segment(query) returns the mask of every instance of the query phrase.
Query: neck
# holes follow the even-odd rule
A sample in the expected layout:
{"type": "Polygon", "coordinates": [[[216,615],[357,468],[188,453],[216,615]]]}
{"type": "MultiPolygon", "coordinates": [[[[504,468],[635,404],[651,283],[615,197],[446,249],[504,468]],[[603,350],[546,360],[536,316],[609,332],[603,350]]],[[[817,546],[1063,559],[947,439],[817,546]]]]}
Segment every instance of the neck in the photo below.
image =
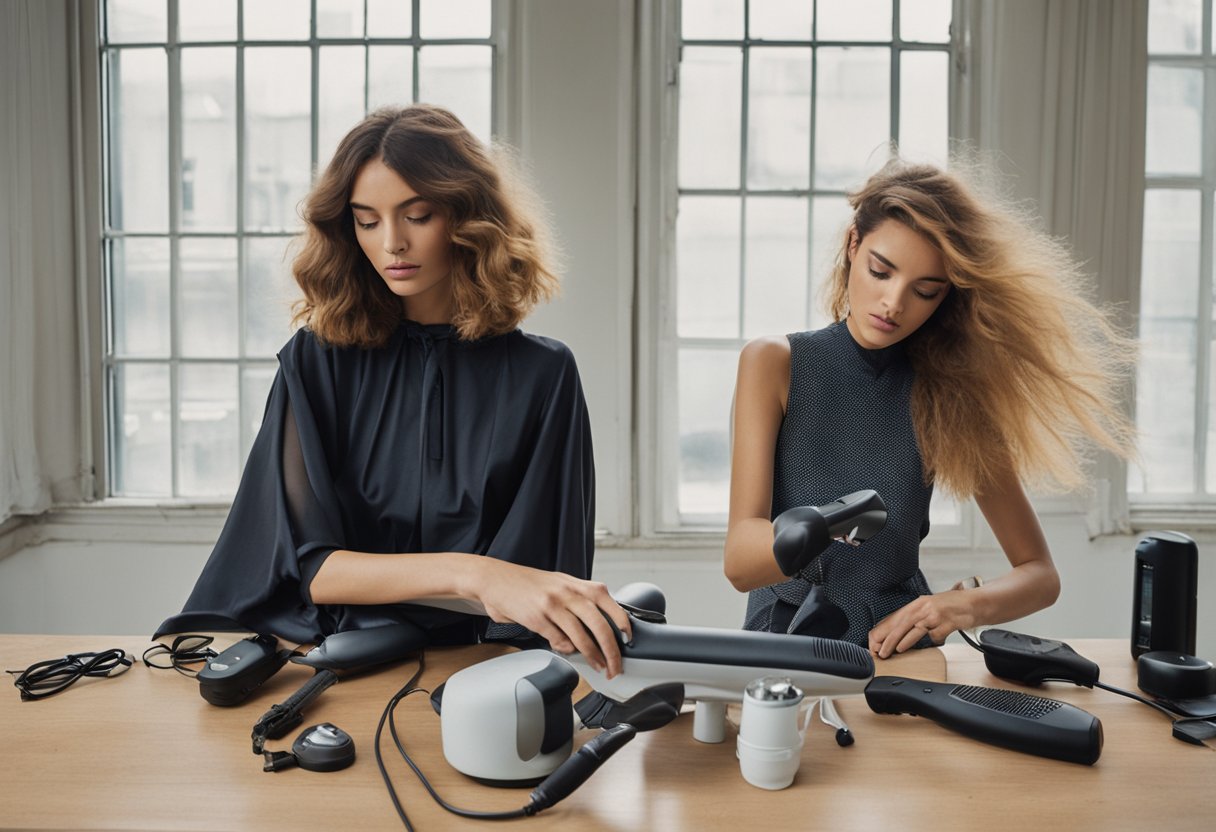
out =
{"type": "Polygon", "coordinates": [[[454,303],[450,294],[426,293],[424,295],[402,298],[402,309],[405,318],[424,325],[451,324],[454,310],[454,303]]]}

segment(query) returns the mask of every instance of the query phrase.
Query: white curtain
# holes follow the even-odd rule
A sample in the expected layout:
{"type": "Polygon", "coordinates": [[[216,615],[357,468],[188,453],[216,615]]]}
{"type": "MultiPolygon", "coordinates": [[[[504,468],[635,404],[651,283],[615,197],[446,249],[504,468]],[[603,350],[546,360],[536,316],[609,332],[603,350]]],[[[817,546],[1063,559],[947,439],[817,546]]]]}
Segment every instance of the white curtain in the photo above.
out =
{"type": "MultiPolygon", "coordinates": [[[[1086,271],[1096,276],[1100,301],[1117,305],[1124,325],[1130,332],[1138,306],[1142,235],[1148,0],[972,0],[967,11],[976,16],[968,93],[963,99],[971,136],[982,149],[996,152],[1013,178],[1017,196],[1035,200],[1047,231],[1068,241],[1086,271]]],[[[1126,472],[1116,459],[1103,457],[1093,470],[1094,489],[1083,504],[1091,534],[1118,532],[1127,527],[1126,472]]],[[[1125,406],[1132,413],[1130,394],[1125,406]]]]}
{"type": "Polygon", "coordinates": [[[71,5],[61,0],[0,0],[0,255],[0,522],[16,514],[35,514],[48,508],[53,500],[79,498],[81,421],[75,263],[76,229],[73,207],[73,130],[70,49],[74,19],[71,5]]]}

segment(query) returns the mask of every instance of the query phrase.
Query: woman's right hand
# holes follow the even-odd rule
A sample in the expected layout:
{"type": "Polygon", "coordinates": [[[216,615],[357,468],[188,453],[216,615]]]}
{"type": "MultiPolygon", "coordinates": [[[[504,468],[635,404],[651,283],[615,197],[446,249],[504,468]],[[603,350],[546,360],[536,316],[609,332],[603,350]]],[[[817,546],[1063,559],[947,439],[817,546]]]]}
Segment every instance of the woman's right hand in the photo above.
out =
{"type": "Polygon", "coordinates": [[[484,606],[488,616],[497,623],[515,623],[525,627],[548,641],[552,649],[560,653],[579,652],[593,668],[612,678],[622,670],[620,648],[609,619],[614,623],[628,641],[632,637],[629,616],[611,596],[603,583],[579,579],[564,573],[548,571],[497,560],[491,557],[481,557],[470,593],[484,606]]]}

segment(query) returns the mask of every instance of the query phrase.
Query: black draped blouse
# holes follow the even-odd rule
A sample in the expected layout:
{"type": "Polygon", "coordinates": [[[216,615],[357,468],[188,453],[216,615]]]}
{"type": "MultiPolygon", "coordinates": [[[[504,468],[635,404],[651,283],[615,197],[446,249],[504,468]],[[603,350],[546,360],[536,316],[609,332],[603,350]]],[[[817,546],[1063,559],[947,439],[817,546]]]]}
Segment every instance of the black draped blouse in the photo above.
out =
{"type": "Polygon", "coordinates": [[[458,613],[416,605],[314,605],[309,585],[327,556],[337,548],[374,553],[465,552],[589,578],[593,558],[594,476],[589,420],[577,368],[570,350],[559,341],[518,331],[474,341],[459,340],[452,327],[404,321],[382,349],[325,346],[308,330],[299,330],[283,349],[263,420],[222,533],[181,613],[162,622],[155,635],[201,630],[238,630],[277,635],[300,643],[315,642],[331,633],[407,620],[436,631],[485,626],[458,613]]]}

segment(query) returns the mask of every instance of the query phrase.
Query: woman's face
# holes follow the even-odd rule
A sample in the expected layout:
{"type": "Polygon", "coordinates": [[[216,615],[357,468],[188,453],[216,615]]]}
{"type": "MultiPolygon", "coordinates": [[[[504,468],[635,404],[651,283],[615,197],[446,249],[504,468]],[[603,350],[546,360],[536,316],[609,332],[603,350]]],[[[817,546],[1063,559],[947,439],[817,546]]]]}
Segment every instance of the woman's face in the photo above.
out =
{"type": "Polygon", "coordinates": [[[452,302],[450,275],[452,250],[446,219],[438,207],[419,196],[405,180],[380,159],[367,161],[356,176],[349,204],[354,216],[356,238],[363,252],[391,291],[401,299],[406,316],[421,323],[445,323],[450,321],[452,302]]]}
{"type": "Polygon", "coordinates": [[[849,314],[847,320],[849,331],[860,346],[869,349],[879,349],[893,345],[908,337],[923,325],[942,303],[950,289],[941,255],[925,236],[896,220],[886,219],[859,241],[853,231],[849,249],[850,263],[848,285],[849,314]]]}

